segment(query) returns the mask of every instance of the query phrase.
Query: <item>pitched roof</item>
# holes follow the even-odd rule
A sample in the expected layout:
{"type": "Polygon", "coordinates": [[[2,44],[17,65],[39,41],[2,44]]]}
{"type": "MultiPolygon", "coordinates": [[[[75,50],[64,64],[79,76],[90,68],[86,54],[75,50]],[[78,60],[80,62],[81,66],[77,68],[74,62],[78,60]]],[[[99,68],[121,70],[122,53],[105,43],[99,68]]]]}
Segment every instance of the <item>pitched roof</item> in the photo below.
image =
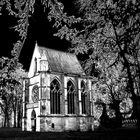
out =
{"type": "Polygon", "coordinates": [[[68,74],[74,74],[81,75],[85,75],[85,74],[76,56],[76,55],[69,53],[64,52],[52,49],[43,47],[39,47],[38,46],[41,57],[43,52],[44,54],[44,51],[47,58],[50,68],[51,71],[56,72],[60,72],[68,74]]]}

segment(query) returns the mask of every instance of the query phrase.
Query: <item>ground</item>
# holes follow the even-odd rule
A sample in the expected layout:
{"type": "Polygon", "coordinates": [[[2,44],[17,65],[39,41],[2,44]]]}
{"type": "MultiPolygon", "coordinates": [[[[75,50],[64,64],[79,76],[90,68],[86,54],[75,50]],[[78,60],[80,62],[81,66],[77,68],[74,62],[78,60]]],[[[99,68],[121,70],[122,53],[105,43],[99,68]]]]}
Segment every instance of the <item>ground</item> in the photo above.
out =
{"type": "Polygon", "coordinates": [[[100,130],[92,132],[24,132],[20,130],[22,129],[12,128],[0,128],[0,140],[57,140],[55,139],[60,140],[91,140],[89,139],[98,140],[106,140],[104,139],[111,140],[135,140],[140,138],[140,133],[139,135],[138,130],[131,129],[127,130],[122,129],[110,130],[100,130]]]}

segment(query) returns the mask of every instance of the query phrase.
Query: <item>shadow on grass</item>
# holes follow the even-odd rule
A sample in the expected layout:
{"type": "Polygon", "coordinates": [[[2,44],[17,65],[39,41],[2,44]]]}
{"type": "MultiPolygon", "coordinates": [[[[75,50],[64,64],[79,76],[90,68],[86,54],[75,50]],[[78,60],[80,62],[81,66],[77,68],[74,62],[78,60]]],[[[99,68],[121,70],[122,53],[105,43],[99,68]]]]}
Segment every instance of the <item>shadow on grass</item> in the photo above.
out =
{"type": "Polygon", "coordinates": [[[134,129],[117,129],[113,130],[109,129],[102,129],[90,132],[33,132],[21,131],[21,129],[17,128],[0,128],[0,140],[91,140],[89,139],[96,140],[106,140],[104,139],[111,140],[136,140],[140,138],[140,134],[139,134],[138,130],[134,129]]]}

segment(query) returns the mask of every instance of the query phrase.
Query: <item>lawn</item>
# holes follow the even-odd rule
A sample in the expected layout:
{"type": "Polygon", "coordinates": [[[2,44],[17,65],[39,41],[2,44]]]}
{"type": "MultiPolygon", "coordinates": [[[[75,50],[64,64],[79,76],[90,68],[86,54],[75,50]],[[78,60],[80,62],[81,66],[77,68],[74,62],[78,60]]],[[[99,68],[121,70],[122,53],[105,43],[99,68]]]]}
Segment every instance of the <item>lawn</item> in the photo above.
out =
{"type": "Polygon", "coordinates": [[[124,129],[110,130],[103,130],[91,132],[24,132],[20,130],[22,129],[12,128],[0,128],[0,140],[91,140],[89,139],[96,140],[106,140],[104,139],[111,140],[136,140],[140,138],[140,133],[139,135],[138,130],[134,130],[130,129],[128,130],[124,129]]]}

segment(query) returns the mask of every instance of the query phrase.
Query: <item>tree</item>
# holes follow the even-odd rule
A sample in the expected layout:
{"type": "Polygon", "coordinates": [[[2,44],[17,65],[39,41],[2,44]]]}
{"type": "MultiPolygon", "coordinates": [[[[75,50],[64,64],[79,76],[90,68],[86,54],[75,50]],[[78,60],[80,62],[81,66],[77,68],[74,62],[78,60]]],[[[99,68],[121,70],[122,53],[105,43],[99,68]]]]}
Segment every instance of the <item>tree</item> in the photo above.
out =
{"type": "Polygon", "coordinates": [[[18,61],[17,59],[11,59],[3,57],[0,60],[0,95],[1,99],[0,106],[4,115],[4,127],[9,127],[9,123],[10,117],[13,111],[14,113],[14,126],[16,126],[16,116],[17,116],[16,112],[20,111],[21,113],[22,105],[21,107],[22,95],[22,89],[21,91],[22,85],[22,77],[26,76],[26,74],[22,68],[22,66],[18,61]]]}
{"type": "Polygon", "coordinates": [[[22,113],[22,106],[23,90],[23,78],[27,77],[27,75],[25,71],[20,67],[18,68],[16,68],[13,73],[12,76],[12,78],[19,82],[19,84],[17,84],[14,86],[14,90],[12,94],[13,96],[12,95],[12,100],[11,105],[12,103],[12,108],[14,115],[14,127],[21,127],[22,113]]]}
{"type": "MultiPolygon", "coordinates": [[[[64,38],[72,42],[73,48],[70,49],[77,54],[88,54],[88,59],[84,62],[86,70],[89,74],[94,73],[96,64],[102,65],[102,69],[105,71],[102,71],[103,79],[106,79],[110,69],[121,69],[120,74],[121,79],[125,78],[126,84],[125,90],[124,94],[131,96],[133,103],[133,116],[137,116],[137,118],[139,123],[139,119],[138,98],[140,90],[140,48],[140,28],[139,30],[140,22],[140,2],[137,0],[117,0],[119,1],[113,0],[76,0],[76,3],[79,7],[79,11],[82,15],[80,20],[77,20],[77,23],[81,25],[80,28],[73,25],[74,21],[70,24],[61,22],[58,32],[54,35],[61,37],[59,38],[64,38]]],[[[113,92],[112,97],[113,98],[115,92],[113,92]]],[[[115,83],[118,84],[118,82],[115,83]]]]}
{"type": "MultiPolygon", "coordinates": [[[[124,73],[121,72],[120,65],[117,70],[117,67],[113,67],[105,71],[103,65],[100,65],[100,69],[102,70],[100,77],[102,78],[98,78],[97,82],[95,83],[93,87],[94,101],[95,105],[102,105],[103,109],[102,117],[100,118],[101,120],[101,124],[106,126],[109,127],[115,127],[121,126],[121,123],[123,115],[120,111],[120,103],[124,100],[130,98],[130,94],[128,94],[126,86],[127,86],[127,82],[125,76],[124,78],[124,73]]],[[[99,67],[98,68],[99,70],[99,67]]]]}
{"type": "MultiPolygon", "coordinates": [[[[42,5],[44,8],[44,12],[46,12],[46,18],[48,15],[48,20],[52,19],[51,18],[52,15],[56,18],[58,19],[58,16],[60,21],[62,20],[65,18],[63,18],[64,16],[67,21],[74,21],[73,15],[72,17],[69,17],[65,14],[63,14],[63,10],[64,6],[57,0],[43,0],[39,1],[33,0],[12,0],[14,1],[8,0],[0,0],[0,15],[2,15],[4,13],[5,9],[7,10],[9,15],[15,17],[16,22],[17,20],[17,25],[16,25],[13,27],[10,28],[13,29],[17,32],[18,32],[19,37],[17,39],[16,44],[15,42],[12,50],[11,53],[13,57],[19,58],[20,54],[21,51],[24,45],[27,38],[28,33],[28,29],[30,25],[29,23],[30,19],[30,16],[31,18],[33,14],[35,9],[35,4],[42,4],[42,5]],[[51,16],[49,16],[50,14],[51,16]],[[60,18],[61,16],[61,20],[60,18]]],[[[59,26],[59,21],[57,22],[56,22],[55,26],[59,26]]]]}

